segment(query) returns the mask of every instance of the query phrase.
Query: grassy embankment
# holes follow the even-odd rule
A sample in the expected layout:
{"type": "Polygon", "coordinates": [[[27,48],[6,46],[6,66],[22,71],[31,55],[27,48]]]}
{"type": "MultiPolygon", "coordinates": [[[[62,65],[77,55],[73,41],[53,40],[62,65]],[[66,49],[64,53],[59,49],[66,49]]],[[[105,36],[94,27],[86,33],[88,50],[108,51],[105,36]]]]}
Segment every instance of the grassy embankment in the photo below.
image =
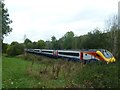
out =
{"type": "Polygon", "coordinates": [[[53,59],[37,56],[28,54],[25,58],[11,57],[7,57],[3,56],[2,69],[2,87],[5,88],[47,88],[69,88],[73,87],[74,88],[117,88],[119,83],[118,82],[119,78],[118,77],[118,62],[110,64],[100,63],[92,63],[84,65],[78,62],[73,62],[69,61],[69,62],[64,60],[58,59],[53,59]]]}

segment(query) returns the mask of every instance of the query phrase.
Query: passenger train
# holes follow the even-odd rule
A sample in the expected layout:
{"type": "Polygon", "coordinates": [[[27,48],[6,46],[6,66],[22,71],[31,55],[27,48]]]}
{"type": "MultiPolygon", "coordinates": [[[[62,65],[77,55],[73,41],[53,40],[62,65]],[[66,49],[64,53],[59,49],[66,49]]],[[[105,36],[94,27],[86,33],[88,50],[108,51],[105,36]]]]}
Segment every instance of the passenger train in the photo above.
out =
{"type": "Polygon", "coordinates": [[[24,50],[28,53],[32,53],[40,55],[43,55],[56,58],[65,58],[69,60],[79,61],[83,62],[86,61],[84,62],[90,61],[88,62],[95,61],[101,61],[109,63],[113,62],[117,61],[116,60],[112,54],[112,53],[107,50],[103,49],[96,49],[82,50],[76,50],[78,51],[74,50],[55,50],[41,49],[26,49],[24,50]]]}

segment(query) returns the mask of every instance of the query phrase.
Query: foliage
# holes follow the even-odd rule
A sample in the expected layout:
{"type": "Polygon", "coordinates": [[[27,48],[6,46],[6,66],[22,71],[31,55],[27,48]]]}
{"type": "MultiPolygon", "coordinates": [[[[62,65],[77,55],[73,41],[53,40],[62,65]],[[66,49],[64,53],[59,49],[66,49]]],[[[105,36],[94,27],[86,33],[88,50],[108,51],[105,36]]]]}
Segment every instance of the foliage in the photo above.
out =
{"type": "Polygon", "coordinates": [[[113,64],[99,63],[91,63],[84,65],[79,62],[75,62],[58,59],[52,59],[45,57],[35,55],[27,54],[26,56],[27,60],[15,57],[14,58],[6,57],[3,56],[3,69],[2,73],[3,79],[2,78],[3,88],[117,88],[119,87],[118,83],[119,84],[120,79],[118,76],[118,63],[120,63],[120,62],[112,63],[113,64]],[[12,67],[10,66],[14,66],[14,68],[12,67]]]}
{"type": "Polygon", "coordinates": [[[2,43],[2,53],[6,53],[8,46],[8,44],[6,43],[2,43]]]}
{"type": "Polygon", "coordinates": [[[5,37],[3,35],[6,35],[12,31],[12,28],[10,27],[10,25],[12,23],[12,20],[11,21],[9,17],[8,9],[5,8],[5,5],[3,1],[0,1],[0,9],[1,11],[0,12],[2,12],[2,14],[0,14],[0,17],[2,17],[2,37],[5,37]],[[2,16],[1,16],[2,15],[2,16]]]}
{"type": "Polygon", "coordinates": [[[42,40],[38,40],[37,44],[37,48],[43,49],[44,47],[45,49],[45,42],[42,40]]]}
{"type": "Polygon", "coordinates": [[[51,41],[46,41],[45,44],[45,48],[47,49],[51,49],[52,48],[52,44],[51,41]]]}
{"type": "Polygon", "coordinates": [[[74,49],[71,47],[75,44],[73,43],[74,41],[74,33],[71,31],[68,32],[62,37],[57,41],[56,40],[57,44],[57,49],[74,49]]]}
{"type": "Polygon", "coordinates": [[[57,40],[55,36],[52,36],[51,38],[52,42],[51,40],[52,48],[53,49],[57,49],[58,48],[58,44],[57,40]]]}
{"type": "Polygon", "coordinates": [[[24,42],[25,48],[32,48],[32,41],[27,38],[27,40],[26,38],[24,42]]]}
{"type": "Polygon", "coordinates": [[[39,48],[37,49],[45,48],[45,42],[42,40],[38,40],[36,43],[35,41],[33,42],[29,39],[27,38],[24,42],[25,48],[29,48],[27,49],[32,48],[39,48]]]}
{"type": "Polygon", "coordinates": [[[72,46],[73,42],[72,44],[73,40],[74,34],[71,30],[70,32],[68,32],[64,35],[63,39],[64,37],[64,48],[67,49],[72,49],[72,46]]]}
{"type": "Polygon", "coordinates": [[[23,53],[24,52],[24,48],[23,44],[19,44],[18,42],[12,42],[10,46],[8,46],[7,51],[7,55],[10,56],[15,56],[23,53]]]}
{"type": "Polygon", "coordinates": [[[109,64],[99,63],[92,63],[86,66],[86,67],[81,70],[81,72],[78,72],[77,76],[76,77],[76,83],[83,84],[85,85],[82,87],[93,88],[117,88],[119,84],[118,71],[118,63],[109,64]]]}

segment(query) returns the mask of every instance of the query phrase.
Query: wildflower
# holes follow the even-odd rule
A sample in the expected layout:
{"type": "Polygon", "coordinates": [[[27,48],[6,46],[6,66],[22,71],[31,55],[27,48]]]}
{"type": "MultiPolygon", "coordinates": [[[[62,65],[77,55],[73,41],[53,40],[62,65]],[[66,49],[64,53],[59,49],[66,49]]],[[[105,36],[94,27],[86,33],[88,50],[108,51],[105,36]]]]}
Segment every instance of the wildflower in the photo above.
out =
{"type": "Polygon", "coordinates": [[[13,82],[10,83],[13,84],[13,82]]]}

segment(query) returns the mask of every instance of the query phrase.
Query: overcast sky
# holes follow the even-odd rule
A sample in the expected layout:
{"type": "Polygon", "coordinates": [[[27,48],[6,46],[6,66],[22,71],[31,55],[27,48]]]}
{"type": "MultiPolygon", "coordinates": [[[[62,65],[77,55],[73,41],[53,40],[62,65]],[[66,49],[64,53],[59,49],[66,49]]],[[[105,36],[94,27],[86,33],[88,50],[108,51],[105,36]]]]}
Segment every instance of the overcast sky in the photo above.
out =
{"type": "Polygon", "coordinates": [[[51,38],[53,35],[58,39],[63,36],[66,32],[71,31],[73,31],[76,36],[81,36],[79,35],[87,34],[90,30],[91,32],[94,28],[99,27],[102,31],[105,26],[105,20],[106,20],[111,16],[117,14],[118,10],[118,1],[120,0],[5,0],[5,5],[8,9],[8,11],[10,15],[10,20],[11,18],[13,22],[10,26],[14,29],[13,30],[4,40],[5,43],[10,43],[13,41],[17,41],[21,43],[24,41],[24,35],[26,35],[26,37],[33,41],[37,41],[41,39],[46,41],[47,40],[51,40],[51,38]]]}

